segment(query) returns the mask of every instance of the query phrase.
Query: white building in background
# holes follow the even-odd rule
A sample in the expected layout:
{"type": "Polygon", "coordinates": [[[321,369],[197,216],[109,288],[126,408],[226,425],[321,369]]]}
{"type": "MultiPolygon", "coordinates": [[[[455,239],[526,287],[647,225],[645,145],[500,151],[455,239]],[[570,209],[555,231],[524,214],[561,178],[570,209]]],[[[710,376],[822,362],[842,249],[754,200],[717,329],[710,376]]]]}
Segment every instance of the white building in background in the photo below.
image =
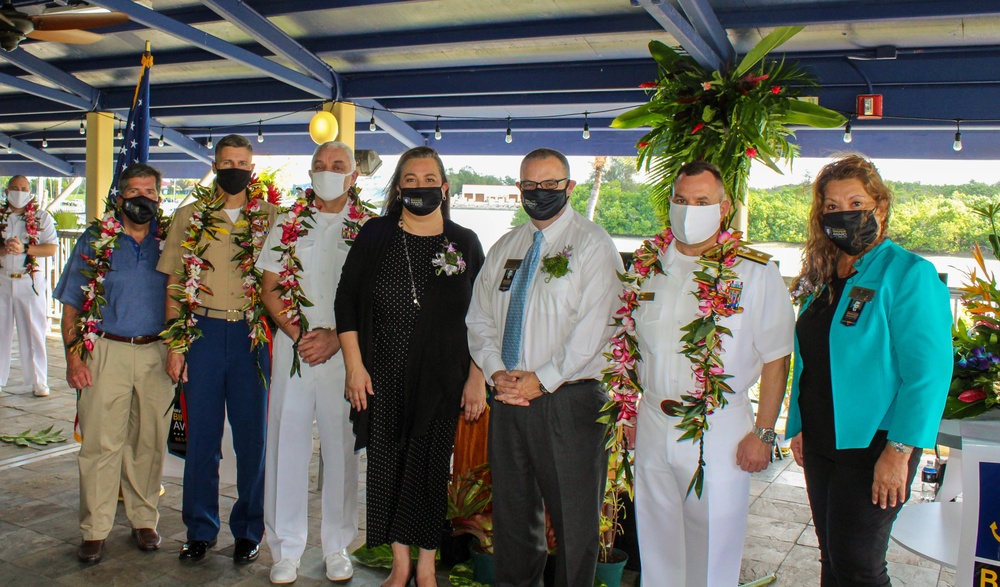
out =
{"type": "Polygon", "coordinates": [[[488,185],[464,184],[462,193],[454,199],[452,205],[457,207],[480,208],[516,208],[520,206],[520,193],[516,186],[488,185]]]}

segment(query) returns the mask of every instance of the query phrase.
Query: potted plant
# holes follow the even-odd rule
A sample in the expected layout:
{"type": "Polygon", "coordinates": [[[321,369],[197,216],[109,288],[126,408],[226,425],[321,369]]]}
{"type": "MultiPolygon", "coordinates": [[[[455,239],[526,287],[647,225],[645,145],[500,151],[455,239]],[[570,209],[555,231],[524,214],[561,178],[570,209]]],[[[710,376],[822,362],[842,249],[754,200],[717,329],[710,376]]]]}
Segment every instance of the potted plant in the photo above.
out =
{"type": "Polygon", "coordinates": [[[599,539],[600,543],[600,551],[598,560],[597,577],[609,587],[619,587],[628,557],[624,551],[614,548],[615,541],[621,528],[619,520],[624,508],[622,498],[626,492],[631,498],[633,489],[632,476],[632,458],[624,438],[624,424],[618,424],[612,430],[607,444],[610,451],[605,493],[602,507],[599,539]]]}
{"type": "Polygon", "coordinates": [[[485,463],[466,470],[448,488],[448,517],[451,522],[453,536],[468,534],[476,538],[477,542],[469,551],[472,556],[475,582],[492,585],[494,581],[492,554],[493,554],[492,486],[489,464],[485,463]]]}

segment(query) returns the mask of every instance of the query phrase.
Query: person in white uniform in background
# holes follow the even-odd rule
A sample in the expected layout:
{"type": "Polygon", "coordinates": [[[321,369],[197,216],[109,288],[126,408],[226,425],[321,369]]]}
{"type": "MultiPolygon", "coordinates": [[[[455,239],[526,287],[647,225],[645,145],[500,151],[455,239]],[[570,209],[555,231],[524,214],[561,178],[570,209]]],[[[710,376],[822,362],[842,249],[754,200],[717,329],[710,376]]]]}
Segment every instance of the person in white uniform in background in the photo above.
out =
{"type": "Polygon", "coordinates": [[[694,275],[699,257],[717,244],[724,220],[731,208],[718,168],[702,161],[682,167],[674,184],[669,213],[674,240],[660,257],[663,271],[643,283],[639,309],[634,310],[635,327],[643,359],[637,366],[644,391],[638,410],[635,447],[636,486],[635,493],[637,527],[642,561],[643,587],[700,587],[738,584],[748,515],[750,473],[765,469],[771,461],[775,424],[786,388],[790,354],[793,349],[794,312],[778,267],[756,251],[742,252],[734,268],[739,277],[728,285],[742,312],[718,320],[732,331],[732,337],[722,334],[722,360],[733,394],[726,394],[729,404],[708,415],[709,428],[704,437],[705,480],[701,497],[687,490],[699,461],[699,442],[677,441],[684,431],[675,427],[681,420],[662,411],[662,400],[677,400],[697,389],[690,359],[682,354],[681,329],[699,316],[694,275]],[[755,425],[747,389],[760,377],[758,412],[755,425]]]}
{"type": "Polygon", "coordinates": [[[311,306],[301,307],[308,323],[308,332],[300,333],[300,326],[291,322],[276,287],[284,267],[280,250],[287,214],[280,215],[261,252],[256,265],[263,270],[262,301],[282,332],[275,334],[265,462],[264,517],[267,541],[274,559],[270,577],[273,584],[293,583],[307,541],[309,464],[313,451],[313,420],[319,429],[323,461],[322,512],[321,536],[327,576],[332,581],[348,580],[354,572],[346,550],[358,533],[358,461],[345,393],[345,367],[341,359],[331,360],[340,350],[334,315],[334,302],[342,268],[350,246],[345,239],[345,222],[352,204],[349,189],[357,179],[353,149],[341,142],[327,142],[316,148],[311,167],[313,214],[307,221],[312,227],[299,237],[293,251],[303,267],[296,277],[311,306]],[[291,374],[294,354],[299,354],[301,375],[291,374]]]}
{"type": "Polygon", "coordinates": [[[20,359],[24,383],[32,386],[35,397],[48,396],[46,339],[48,286],[43,270],[31,271],[27,263],[39,263],[38,258],[54,256],[57,250],[57,234],[52,216],[34,203],[28,179],[21,175],[14,175],[5,189],[6,201],[0,212],[0,227],[4,244],[0,265],[0,387],[7,387],[11,361],[14,328],[16,324],[19,341],[20,359]],[[34,233],[35,244],[29,232],[34,233]]]}

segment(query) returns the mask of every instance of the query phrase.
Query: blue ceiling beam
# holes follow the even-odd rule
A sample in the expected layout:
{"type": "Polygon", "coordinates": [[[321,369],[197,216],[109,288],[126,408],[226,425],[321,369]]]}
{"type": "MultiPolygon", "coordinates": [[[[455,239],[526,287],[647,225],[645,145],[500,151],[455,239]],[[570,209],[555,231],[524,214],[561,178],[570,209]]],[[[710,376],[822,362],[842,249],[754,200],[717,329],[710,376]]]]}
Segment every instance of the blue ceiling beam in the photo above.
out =
{"type": "Polygon", "coordinates": [[[130,0],[92,0],[90,3],[112,10],[127,13],[132,20],[161,31],[215,54],[261,72],[268,76],[320,97],[330,97],[330,89],[318,80],[293,70],[185,24],[164,16],[130,0]]]}
{"type": "Polygon", "coordinates": [[[18,90],[22,92],[64,104],[80,110],[87,111],[91,109],[94,105],[88,100],[80,96],[29,81],[23,79],[15,76],[4,74],[0,74],[0,86],[7,86],[18,90]]]}
{"type": "MultiPolygon", "coordinates": [[[[214,158],[214,153],[202,144],[194,140],[183,133],[165,126],[162,131],[165,141],[177,149],[189,155],[195,159],[204,162],[211,163],[214,158]]],[[[150,137],[158,137],[158,129],[152,123],[150,126],[150,137]]],[[[154,120],[153,123],[158,124],[160,123],[154,120]]]]}
{"type": "Polygon", "coordinates": [[[276,54],[284,57],[304,70],[320,81],[329,89],[336,89],[332,96],[339,99],[339,84],[331,67],[270,21],[241,0],[202,0],[202,3],[249,35],[256,41],[276,54]]]}
{"type": "Polygon", "coordinates": [[[916,1],[893,2],[885,0],[868,0],[863,2],[847,1],[832,3],[813,3],[789,5],[773,5],[761,8],[718,10],[717,15],[722,26],[726,28],[767,28],[792,25],[814,25],[834,23],[876,22],[885,20],[962,18],[1000,15],[1000,3],[980,0],[916,1]]]}
{"type": "Polygon", "coordinates": [[[65,176],[72,176],[77,175],[75,166],[68,162],[43,151],[22,141],[15,139],[4,133],[0,133],[0,143],[4,149],[9,145],[14,152],[20,155],[38,163],[65,176]]]}
{"type": "Polygon", "coordinates": [[[384,130],[403,145],[409,148],[426,145],[426,138],[397,116],[392,113],[376,100],[363,98],[351,100],[356,106],[371,110],[378,126],[384,130]]]}
{"type": "Polygon", "coordinates": [[[85,99],[88,103],[86,110],[96,109],[100,104],[100,92],[95,88],[89,85],[70,74],[21,49],[10,52],[0,52],[0,56],[20,68],[38,76],[56,85],[85,99]]]}
{"type": "Polygon", "coordinates": [[[702,39],[706,41],[714,51],[724,62],[731,63],[735,62],[736,52],[729,39],[726,30],[721,24],[713,9],[707,0],[679,0],[679,4],[693,27],[702,39]]]}
{"type": "Polygon", "coordinates": [[[724,62],[723,58],[703,39],[695,29],[671,3],[660,0],[637,0],[638,4],[664,28],[669,33],[675,38],[694,60],[707,70],[711,71],[720,70],[724,62]]]}

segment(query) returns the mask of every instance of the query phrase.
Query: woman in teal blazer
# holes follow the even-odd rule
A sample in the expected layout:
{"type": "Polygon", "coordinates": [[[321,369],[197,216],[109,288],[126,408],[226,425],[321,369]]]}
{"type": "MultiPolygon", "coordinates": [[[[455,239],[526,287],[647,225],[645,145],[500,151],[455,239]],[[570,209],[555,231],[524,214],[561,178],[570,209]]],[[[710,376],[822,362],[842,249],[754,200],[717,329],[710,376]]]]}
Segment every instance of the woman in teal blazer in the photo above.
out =
{"type": "Polygon", "coordinates": [[[803,467],[821,553],[822,586],[889,585],[885,558],[891,526],[909,493],[923,447],[934,447],[953,367],[949,294],[932,264],[885,238],[892,196],[870,161],[858,156],[847,156],[824,167],[813,184],[813,204],[802,272],[793,283],[793,295],[803,303],[796,327],[794,375],[787,430],[796,462],[803,467]]]}

